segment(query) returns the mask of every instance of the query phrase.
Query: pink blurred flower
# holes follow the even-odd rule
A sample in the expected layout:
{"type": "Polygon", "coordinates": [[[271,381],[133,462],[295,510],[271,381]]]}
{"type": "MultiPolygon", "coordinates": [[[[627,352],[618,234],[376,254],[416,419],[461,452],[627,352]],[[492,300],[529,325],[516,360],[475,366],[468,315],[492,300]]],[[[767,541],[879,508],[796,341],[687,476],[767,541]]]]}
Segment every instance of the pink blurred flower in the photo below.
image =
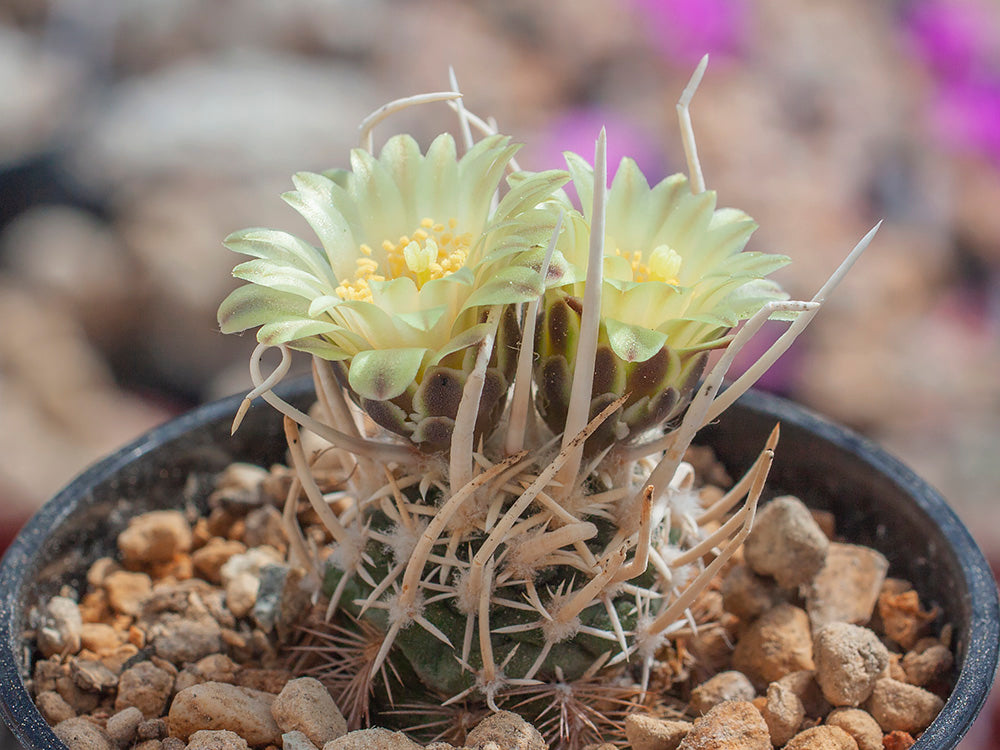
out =
{"type": "Polygon", "coordinates": [[[747,0],[631,0],[637,11],[643,15],[644,24],[655,46],[668,61],[684,65],[695,63],[707,52],[715,59],[738,56],[742,53],[746,42],[748,7],[747,0]]]}
{"type": "Polygon", "coordinates": [[[934,78],[934,90],[930,99],[930,121],[937,137],[951,149],[980,153],[1000,165],[1000,12],[995,5],[984,0],[924,0],[910,8],[905,18],[906,41],[913,54],[921,60],[934,78]]]}

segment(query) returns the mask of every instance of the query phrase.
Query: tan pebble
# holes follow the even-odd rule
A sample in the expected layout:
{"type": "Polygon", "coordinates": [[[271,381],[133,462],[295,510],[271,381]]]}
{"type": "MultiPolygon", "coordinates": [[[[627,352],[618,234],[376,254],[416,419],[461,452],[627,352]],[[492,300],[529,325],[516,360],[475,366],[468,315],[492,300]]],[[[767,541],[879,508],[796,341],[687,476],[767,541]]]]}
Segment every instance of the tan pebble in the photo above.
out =
{"type": "Polygon", "coordinates": [[[791,589],[810,582],[824,565],[829,541],[817,524],[807,507],[797,497],[783,496],[770,501],[759,511],[753,528],[744,544],[744,556],[751,569],[758,574],[772,576],[782,588],[791,589]]]}
{"type": "Polygon", "coordinates": [[[39,650],[46,657],[56,655],[77,653],[81,647],[81,633],[83,622],[79,607],[74,600],[61,596],[55,596],[50,599],[43,608],[35,639],[39,650]]]}
{"type": "Polygon", "coordinates": [[[952,665],[953,659],[951,652],[947,647],[936,643],[920,652],[913,650],[903,656],[902,667],[907,682],[914,685],[923,686],[940,676],[948,672],[952,665]]]}
{"type": "Polygon", "coordinates": [[[285,686],[287,682],[293,678],[293,674],[285,669],[242,668],[236,674],[235,680],[237,685],[278,695],[285,686]]]}
{"type": "Polygon", "coordinates": [[[625,733],[632,750],[675,750],[693,726],[690,722],[684,721],[662,719],[647,714],[635,713],[625,717],[625,733]]]}
{"type": "Polygon", "coordinates": [[[689,714],[698,715],[703,714],[716,705],[725,701],[739,700],[744,701],[751,701],[756,695],[756,690],[747,677],[741,672],[734,670],[728,670],[714,676],[692,690],[688,710],[689,714]]]}
{"type": "Polygon", "coordinates": [[[747,675],[754,683],[762,686],[779,679],[790,672],[813,669],[812,642],[808,617],[803,609],[787,604],[781,604],[762,615],[749,626],[736,645],[733,653],[732,666],[747,675]]]}
{"type": "Polygon", "coordinates": [[[889,664],[880,677],[888,677],[903,682],[909,682],[907,675],[902,665],[902,655],[894,652],[889,652],[889,664]]]}
{"type": "Polygon", "coordinates": [[[888,561],[881,553],[868,547],[833,542],[829,546],[825,563],[806,591],[806,608],[815,629],[831,622],[846,622],[859,625],[866,625],[872,617],[888,568],[888,561]]]}
{"type": "Polygon", "coordinates": [[[126,643],[109,652],[102,652],[100,660],[106,667],[116,674],[120,674],[123,669],[125,664],[133,658],[140,650],[130,643],[126,643]]]}
{"type": "Polygon", "coordinates": [[[858,750],[858,745],[851,735],[839,727],[822,725],[805,730],[794,736],[785,746],[785,750],[858,750]]]}
{"type": "Polygon", "coordinates": [[[196,520],[192,529],[192,549],[196,550],[203,546],[216,537],[210,532],[208,519],[203,516],[196,520]]]}
{"type": "Polygon", "coordinates": [[[43,692],[56,690],[56,681],[61,677],[69,675],[69,667],[61,662],[57,657],[51,659],[41,659],[36,662],[32,673],[33,687],[36,694],[43,692]]]}
{"type": "Polygon", "coordinates": [[[857,708],[836,708],[826,718],[826,724],[839,727],[852,736],[858,745],[859,750],[883,750],[883,732],[873,717],[865,711],[857,708]]]}
{"type": "Polygon", "coordinates": [[[166,722],[161,718],[155,718],[151,719],[147,719],[140,723],[137,729],[137,737],[142,740],[157,739],[162,739],[166,737],[168,732],[166,722]]]}
{"type": "MultiPolygon", "coordinates": [[[[163,745],[159,739],[151,739],[147,740],[143,740],[136,743],[132,748],[132,750],[164,750],[163,745]]],[[[182,742],[180,747],[181,749],[185,748],[185,744],[182,742]]]]}
{"type": "Polygon", "coordinates": [[[192,542],[192,537],[190,525],[182,513],[173,509],[146,513],[131,519],[128,526],[118,537],[118,547],[125,562],[149,563],[166,562],[172,560],[177,553],[190,551],[192,542]]]}
{"type": "Polygon", "coordinates": [[[220,569],[233,555],[242,553],[246,551],[246,546],[238,541],[227,540],[220,537],[214,537],[204,546],[193,553],[191,558],[195,571],[205,579],[214,583],[221,583],[220,569]]]}
{"type": "Polygon", "coordinates": [[[173,736],[164,738],[161,742],[162,750],[185,750],[186,744],[184,741],[179,738],[173,736]]]}
{"type": "Polygon", "coordinates": [[[824,697],[820,688],[815,679],[815,672],[811,670],[803,670],[790,673],[776,682],[791,690],[801,701],[808,717],[823,717],[830,711],[831,707],[824,697]]]}
{"type": "Polygon", "coordinates": [[[70,662],[70,675],[74,682],[83,690],[90,692],[106,692],[116,688],[118,681],[118,676],[100,662],[87,659],[76,659],[70,662]]]}
{"type": "Polygon", "coordinates": [[[143,603],[152,591],[152,579],[144,573],[134,573],[122,570],[111,573],[105,578],[104,587],[110,607],[119,613],[134,616],[140,613],[143,603]]]}
{"type": "MultiPolygon", "coordinates": [[[[612,743],[608,742],[606,743],[592,743],[584,746],[582,750],[618,750],[617,746],[612,743]]],[[[424,750],[432,750],[429,746],[424,750]]],[[[448,750],[447,748],[443,748],[440,750],[448,750]]]]}
{"type": "Polygon", "coordinates": [[[230,579],[225,585],[226,601],[229,608],[235,617],[245,617],[252,611],[257,599],[261,581],[257,575],[247,572],[243,572],[230,579]]]}
{"type": "Polygon", "coordinates": [[[57,678],[55,682],[55,690],[74,710],[77,715],[88,714],[95,709],[100,702],[101,693],[81,689],[70,675],[66,674],[57,678]]]}
{"type": "Polygon", "coordinates": [[[890,679],[883,678],[877,681],[871,696],[866,705],[866,709],[876,720],[885,732],[898,730],[914,734],[922,731],[927,728],[940,711],[944,704],[942,699],[922,688],[890,679]]]}
{"type": "Polygon", "coordinates": [[[315,678],[304,677],[289,681],[275,699],[271,707],[272,714],[282,732],[301,731],[316,745],[320,746],[347,733],[347,723],[326,687],[315,678]]]}
{"type": "Polygon", "coordinates": [[[115,746],[104,730],[84,717],[77,717],[64,720],[52,728],[55,734],[70,750],[116,750],[115,746]]]}
{"type": "Polygon", "coordinates": [[[768,727],[772,743],[775,747],[783,745],[791,739],[798,731],[805,717],[805,711],[802,702],[791,688],[778,682],[773,682],[768,686],[765,705],[761,713],[768,727]]]}
{"type": "Polygon", "coordinates": [[[102,586],[107,575],[122,569],[122,567],[117,561],[110,557],[102,557],[91,564],[86,576],[87,583],[94,588],[98,588],[102,586]]]}
{"type": "Polygon", "coordinates": [[[220,575],[223,582],[227,582],[237,575],[248,572],[258,576],[261,569],[267,565],[280,564],[284,563],[284,556],[274,547],[264,545],[248,549],[245,553],[232,556],[220,569],[220,575]]]}
{"type": "Polygon", "coordinates": [[[488,716],[481,721],[468,733],[466,744],[471,747],[484,744],[490,741],[495,742],[506,750],[548,750],[548,746],[539,731],[517,714],[507,711],[499,711],[488,716]]]}
{"type": "Polygon", "coordinates": [[[106,724],[106,732],[115,743],[121,747],[130,746],[136,738],[138,728],[144,719],[142,711],[135,707],[129,707],[109,717],[106,724]]]}
{"type": "Polygon", "coordinates": [[[380,728],[353,731],[324,745],[323,750],[423,750],[422,746],[409,739],[401,732],[396,732],[380,728]]]}
{"type": "Polygon", "coordinates": [[[77,714],[70,705],[54,690],[40,692],[35,699],[35,703],[46,722],[53,726],[67,719],[74,718],[77,714]]]}
{"type": "Polygon", "coordinates": [[[767,726],[759,711],[750,702],[734,701],[717,705],[702,717],[696,719],[691,730],[678,746],[679,750],[771,750],[771,742],[767,726]]]}
{"type": "Polygon", "coordinates": [[[119,711],[132,706],[138,708],[146,717],[153,718],[161,716],[164,712],[173,689],[174,676],[149,661],[142,661],[123,671],[119,680],[117,696],[115,702],[115,709],[119,711]]]}
{"type": "Polygon", "coordinates": [[[199,729],[225,729],[235,732],[253,746],[279,742],[281,733],[271,714],[271,706],[275,696],[264,692],[218,682],[208,682],[185,689],[176,694],[170,707],[167,722],[171,735],[186,738],[199,729]]]}
{"type": "Polygon", "coordinates": [[[224,730],[198,730],[191,735],[186,750],[248,750],[248,744],[245,739],[232,731],[224,730]]]}
{"type": "Polygon", "coordinates": [[[88,623],[82,623],[80,636],[83,647],[98,653],[113,650],[124,642],[123,634],[110,625],[102,623],[88,623]]]}
{"type": "Polygon", "coordinates": [[[787,600],[787,596],[771,578],[757,575],[747,565],[734,565],[723,579],[721,592],[725,609],[745,621],[749,622],[778,604],[787,600]]]}
{"type": "Polygon", "coordinates": [[[819,629],[814,640],[814,653],[816,677],[826,699],[835,706],[858,706],[867,699],[874,687],[876,681],[889,663],[889,652],[872,630],[847,623],[831,623],[819,629]]]}
{"type": "Polygon", "coordinates": [[[318,750],[317,746],[301,731],[286,732],[282,736],[282,750],[318,750]]]}
{"type": "Polygon", "coordinates": [[[197,673],[206,681],[235,683],[235,676],[241,667],[225,654],[211,654],[201,659],[192,666],[197,673]]]}
{"type": "Polygon", "coordinates": [[[183,617],[166,619],[153,627],[150,631],[150,643],[157,656],[175,664],[187,664],[222,650],[222,635],[220,626],[213,618],[205,616],[197,619],[183,617]]]}
{"type": "Polygon", "coordinates": [[[242,537],[245,544],[249,547],[268,545],[283,551],[287,548],[287,538],[281,513],[274,506],[267,505],[249,512],[244,520],[245,526],[242,537]]]}

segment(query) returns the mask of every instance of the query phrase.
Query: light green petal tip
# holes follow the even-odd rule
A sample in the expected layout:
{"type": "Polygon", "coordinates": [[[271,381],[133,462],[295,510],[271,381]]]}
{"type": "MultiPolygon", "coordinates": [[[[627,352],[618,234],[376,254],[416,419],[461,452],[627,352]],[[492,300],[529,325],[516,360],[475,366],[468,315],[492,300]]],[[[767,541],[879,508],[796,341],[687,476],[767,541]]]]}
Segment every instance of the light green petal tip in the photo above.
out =
{"type": "Polygon", "coordinates": [[[604,319],[604,323],[610,345],[614,353],[623,360],[629,362],[644,362],[658,352],[666,342],[667,335],[661,332],[611,319],[604,319]]]}
{"type": "Polygon", "coordinates": [[[402,349],[370,350],[360,352],[353,357],[349,367],[348,380],[350,387],[361,397],[380,401],[394,398],[402,394],[415,379],[427,350],[423,348],[400,348],[402,349]]]}

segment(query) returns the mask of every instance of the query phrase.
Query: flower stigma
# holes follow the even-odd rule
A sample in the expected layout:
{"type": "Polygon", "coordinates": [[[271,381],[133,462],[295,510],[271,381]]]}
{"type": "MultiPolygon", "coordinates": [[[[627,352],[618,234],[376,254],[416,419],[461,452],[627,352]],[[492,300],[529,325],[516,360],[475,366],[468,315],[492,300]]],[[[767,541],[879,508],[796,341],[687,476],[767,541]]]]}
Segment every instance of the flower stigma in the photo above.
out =
{"type": "Polygon", "coordinates": [[[642,251],[635,251],[631,253],[623,252],[617,247],[614,253],[620,257],[625,257],[630,263],[633,273],[633,281],[638,282],[655,281],[664,282],[675,286],[680,284],[678,277],[682,264],[682,256],[669,246],[665,244],[656,247],[650,254],[648,263],[644,262],[642,251]]]}
{"type": "Polygon", "coordinates": [[[407,277],[411,278],[419,289],[429,280],[441,278],[462,268],[467,260],[472,239],[471,233],[456,233],[457,219],[451,218],[446,225],[425,217],[411,235],[401,235],[396,242],[384,240],[381,247],[385,254],[385,272],[379,273],[381,264],[372,257],[374,251],[368,244],[360,244],[361,257],[357,258],[354,278],[341,280],[336,292],[341,299],[371,302],[373,298],[368,282],[407,277]]]}

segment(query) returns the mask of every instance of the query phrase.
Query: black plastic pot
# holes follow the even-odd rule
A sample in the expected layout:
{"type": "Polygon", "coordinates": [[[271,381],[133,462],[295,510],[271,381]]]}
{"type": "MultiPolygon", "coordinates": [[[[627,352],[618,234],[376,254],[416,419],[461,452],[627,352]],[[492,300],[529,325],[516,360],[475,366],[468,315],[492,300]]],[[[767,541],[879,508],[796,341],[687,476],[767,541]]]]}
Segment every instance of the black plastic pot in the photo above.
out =
{"type": "MultiPolygon", "coordinates": [[[[938,493],[873,444],[786,401],[752,392],[701,434],[698,442],[713,446],[732,474],[747,469],[776,421],[781,421],[782,434],[769,484],[771,494],[795,493],[812,506],[835,512],[839,531],[848,539],[880,549],[891,562],[890,574],[913,581],[924,602],[939,605],[955,629],[955,687],[943,710],[915,747],[921,750],[953,748],[970,727],[990,689],[997,668],[1000,618],[996,585],[985,560],[966,529],[938,493]]],[[[254,406],[235,437],[229,438],[229,426],[241,397],[233,397],[198,409],[152,432],[83,473],[39,511],[11,546],[0,568],[0,711],[17,738],[30,750],[66,750],[42,718],[23,684],[33,660],[32,648],[23,638],[31,608],[67,584],[79,587],[90,562],[113,551],[114,538],[131,516],[148,510],[204,502],[211,487],[210,476],[235,459],[267,464],[284,458],[281,418],[266,405],[254,406]]],[[[308,383],[298,382],[285,389],[286,398],[302,404],[307,398],[308,383]]]]}

